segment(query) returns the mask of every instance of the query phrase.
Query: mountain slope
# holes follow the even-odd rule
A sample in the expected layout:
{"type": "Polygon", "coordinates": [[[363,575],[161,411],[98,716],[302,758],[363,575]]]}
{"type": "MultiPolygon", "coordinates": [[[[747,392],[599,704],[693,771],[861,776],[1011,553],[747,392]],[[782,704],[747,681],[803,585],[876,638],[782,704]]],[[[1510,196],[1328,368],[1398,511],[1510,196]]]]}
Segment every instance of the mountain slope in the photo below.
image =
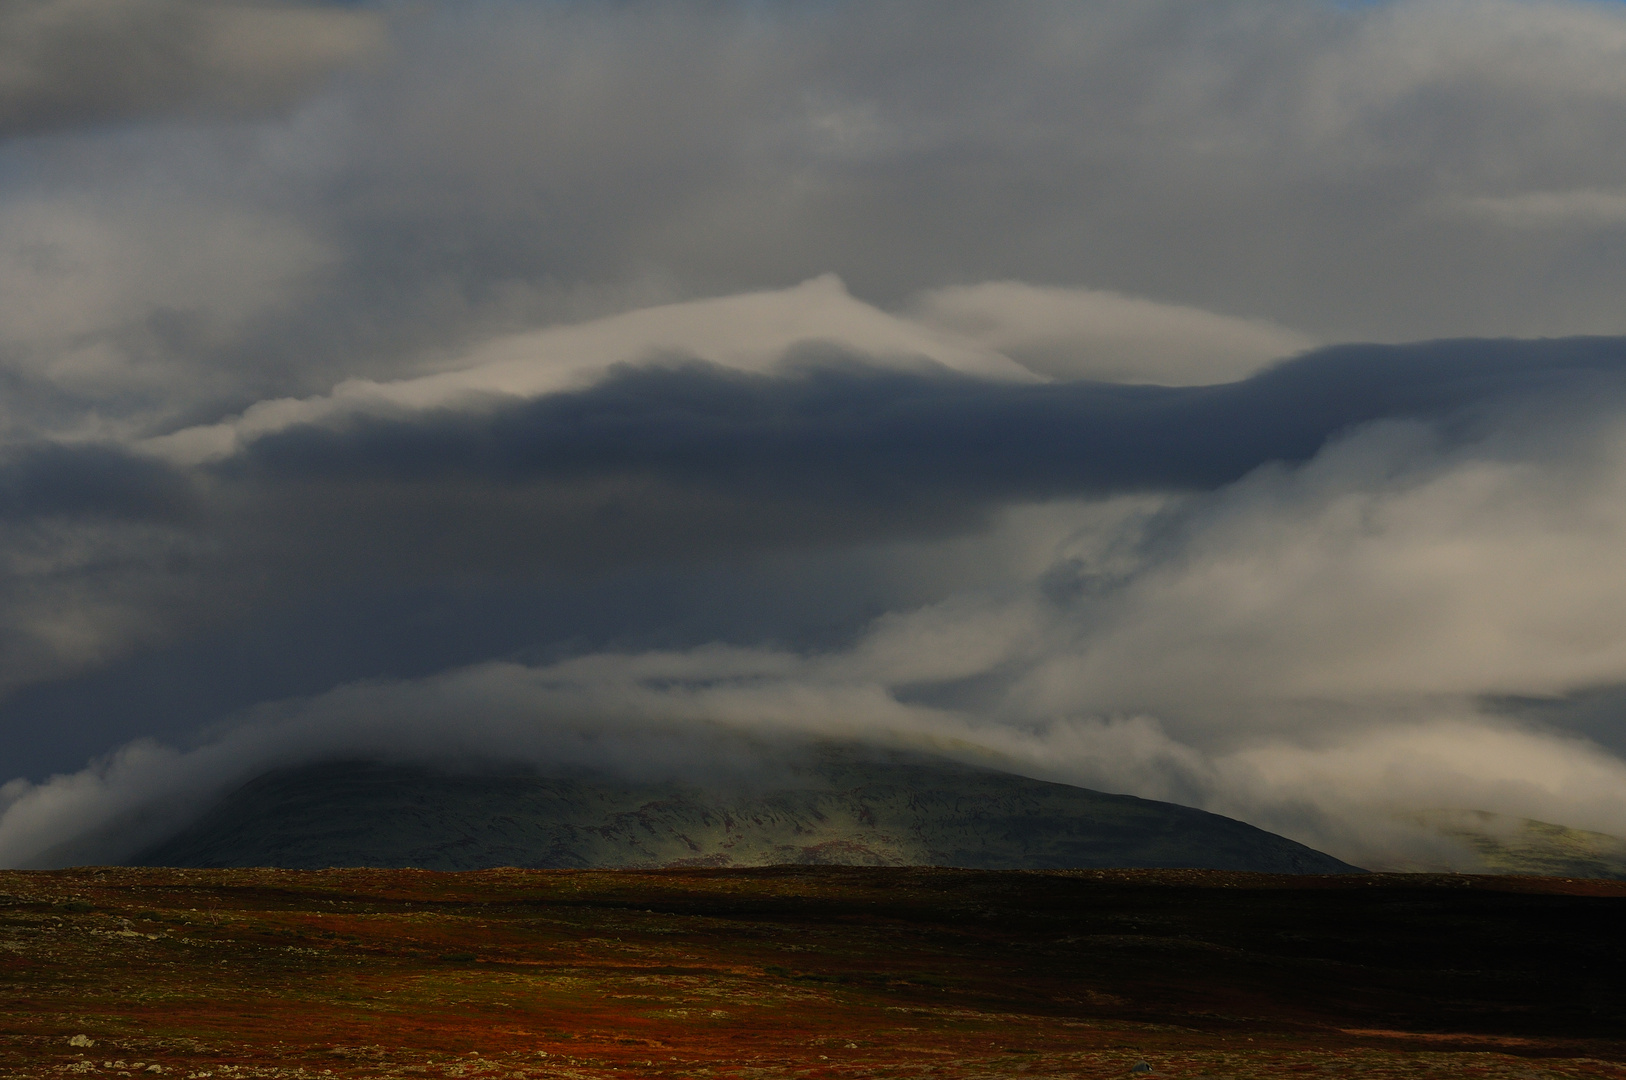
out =
{"type": "Polygon", "coordinates": [[[1412,821],[1469,848],[1479,859],[1483,873],[1602,879],[1626,879],[1626,838],[1537,820],[1492,813],[1487,811],[1437,809],[1408,815],[1412,821]]]}
{"type": "Polygon", "coordinates": [[[456,775],[397,765],[330,763],[268,773],[227,796],[196,824],[133,860],[138,865],[316,868],[332,866],[417,867],[451,871],[499,866],[556,867],[752,866],[781,863],[922,864],[995,869],[1083,867],[1185,867],[1296,873],[1339,873],[1356,869],[1320,852],[1235,820],[1173,804],[1103,793],[942,761],[912,759],[888,761],[825,761],[755,790],[721,790],[674,782],[636,783],[604,776],[456,775]]]}

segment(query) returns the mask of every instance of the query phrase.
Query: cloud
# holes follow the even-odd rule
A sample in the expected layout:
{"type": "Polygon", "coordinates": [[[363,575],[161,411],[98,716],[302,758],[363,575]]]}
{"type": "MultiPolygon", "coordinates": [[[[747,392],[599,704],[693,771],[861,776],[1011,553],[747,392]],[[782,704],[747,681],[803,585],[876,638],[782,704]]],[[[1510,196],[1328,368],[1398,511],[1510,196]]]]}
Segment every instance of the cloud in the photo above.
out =
{"type": "Polygon", "coordinates": [[[444,576],[550,574],[580,558],[676,561],[764,544],[794,550],[988,529],[999,506],[1060,499],[1048,518],[1018,519],[1002,572],[976,588],[945,575],[932,598],[873,617],[852,638],[818,647],[712,643],[471,664],[417,677],[370,681],[246,711],[191,751],[141,745],[80,775],[13,787],[0,844],[12,862],[52,861],[54,846],[80,838],[106,854],[140,837],[97,833],[97,821],[170,821],[223,786],[273,765],[334,755],[458,756],[635,769],[701,767],[709,739],[752,746],[827,737],[934,750],[1062,780],[1187,802],[1243,817],[1358,861],[1471,866],[1402,818],[1431,800],[1610,831],[1626,828],[1615,782],[1625,765],[1595,742],[1497,710],[1506,697],[1555,697],[1626,680],[1626,605],[1616,554],[1626,542],[1626,395],[1618,340],[1343,347],[1320,350],[1226,387],[1134,388],[1084,383],[1034,384],[898,368],[775,367],[771,374],[659,365],[516,406],[440,407],[269,432],[194,475],[206,521],[212,500],[244,518],[219,517],[212,540],[261,573],[286,558],[277,592],[444,576]],[[633,475],[645,480],[607,519],[595,497],[633,475]]]}
{"type": "Polygon", "coordinates": [[[918,367],[922,362],[964,374],[1024,382],[1036,381],[1031,372],[996,351],[886,314],[851,298],[837,278],[828,274],[791,289],[657,306],[572,326],[556,327],[488,341],[450,365],[451,370],[389,383],[350,379],[322,398],[259,402],[239,418],[150,439],[145,448],[180,462],[193,463],[224,457],[259,435],[356,413],[423,409],[457,404],[472,398],[528,398],[591,386],[619,367],[666,357],[695,357],[727,370],[766,373],[776,370],[795,346],[816,346],[861,353],[868,362],[918,367]]]}
{"type": "Polygon", "coordinates": [[[1331,447],[1299,471],[1263,470],[1212,500],[1191,505],[1170,564],[1144,570],[1131,588],[1094,616],[1101,621],[1024,689],[1044,711],[1116,710],[1149,702],[1219,710],[1228,702],[1351,700],[1499,694],[1549,696],[1626,677],[1626,621],[1616,619],[1626,582],[1613,570],[1626,528],[1619,506],[1626,475],[1626,436],[1612,410],[1607,420],[1567,418],[1578,430],[1483,437],[1449,448],[1426,425],[1379,425],[1331,447]]]}
{"type": "Polygon", "coordinates": [[[1624,262],[1588,229],[1507,228],[1506,216],[1460,210],[1488,197],[1515,216],[1553,202],[1605,208],[1622,175],[1620,11],[1591,3],[1480,3],[1469,18],[1447,0],[1342,8],[1229,0],[1200,6],[1022,3],[998,21],[972,7],[827,5],[579,5],[479,2],[380,15],[351,8],[65,1],[4,7],[18,86],[60,86],[165,121],[130,125],[63,105],[51,135],[0,143],[0,374],[8,387],[0,437],[149,435],[214,424],[260,402],[323,396],[344,382],[393,384],[458,366],[490,342],[678,300],[776,291],[834,271],[859,302],[908,317],[913,296],[939,312],[928,331],[978,325],[957,347],[993,351],[1062,375],[1173,382],[1229,379],[1316,341],[1620,332],[1624,262]],[[332,49],[292,47],[260,23],[356,46],[344,79],[297,76],[342,60],[332,49]],[[266,63],[210,61],[216,38],[267,51],[266,63]],[[146,55],[186,84],[119,80],[146,55]],[[391,62],[360,65],[368,38],[388,23],[391,62]],[[292,55],[287,94],[231,89],[283,85],[263,73],[292,55]],[[1046,282],[1061,293],[1007,291],[1008,282],[1046,282]],[[128,47],[155,36],[183,57],[128,47]]]}
{"type": "Polygon", "coordinates": [[[11,392],[0,406],[0,442],[25,442],[37,438],[123,439],[219,397],[235,400],[278,373],[235,355],[251,328],[285,313],[305,299],[310,281],[335,255],[309,227],[286,214],[182,194],[134,177],[94,192],[67,185],[0,198],[0,282],[6,318],[0,321],[0,368],[11,392]]]}
{"type": "Polygon", "coordinates": [[[317,87],[334,70],[378,54],[384,45],[382,26],[375,15],[310,4],[163,0],[6,0],[0,14],[0,137],[34,134],[169,114],[260,115],[289,107],[317,87]]]}
{"type": "Polygon", "coordinates": [[[131,455],[113,446],[41,444],[0,461],[0,522],[89,517],[124,519],[174,519],[184,515],[192,497],[184,478],[160,463],[131,455]]]}
{"type": "Polygon", "coordinates": [[[588,657],[551,670],[492,662],[408,683],[360,683],[311,699],[262,706],[250,719],[195,750],[184,753],[143,741],[124,748],[82,773],[37,785],[17,781],[0,789],[0,861],[13,865],[73,859],[112,859],[162,835],[212,796],[267,768],[320,756],[365,755],[389,760],[522,761],[603,768],[640,776],[760,775],[775,749],[761,737],[815,734],[823,724],[865,723],[880,711],[899,718],[923,711],[887,702],[874,688],[831,684],[785,695],[773,680],[805,666],[794,656],[712,647],[696,653],[622,658],[588,657]],[[733,683],[735,694],[682,693],[686,680],[699,686],[718,678],[733,683]],[[676,686],[689,703],[673,709],[674,696],[637,692],[646,680],[676,686]],[[744,710],[768,709],[757,731],[739,724],[744,710]],[[450,731],[444,720],[455,711],[469,718],[462,733],[450,731]]]}
{"type": "MultiPolygon", "coordinates": [[[[1346,346],[1317,351],[1239,382],[1209,387],[1122,386],[1088,382],[1052,384],[970,377],[937,364],[907,369],[841,350],[791,349],[773,374],[742,372],[692,359],[613,368],[595,385],[525,400],[517,395],[470,396],[458,382],[451,393],[412,382],[396,393],[356,394],[363,407],[348,413],[327,399],[314,403],[274,403],[234,454],[205,461],[217,475],[302,480],[558,479],[600,480],[630,474],[751,494],[751,498],[824,493],[849,504],[945,494],[960,502],[1222,486],[1271,461],[1302,462],[1343,431],[1382,419],[1461,417],[1472,432],[1470,408],[1537,394],[1611,388],[1626,362],[1621,339],[1580,339],[1557,342],[1442,342],[1413,346],[1346,346]],[[366,408],[378,399],[396,408],[366,408]],[[418,408],[399,405],[420,395],[418,408]]],[[[164,452],[168,438],[147,445],[164,452]]]]}
{"type": "Polygon", "coordinates": [[[1055,718],[1021,724],[901,700],[883,672],[865,671],[852,655],[815,656],[710,647],[682,653],[593,655],[554,665],[483,664],[413,681],[350,685],[312,699],[261,707],[189,752],[137,742],[75,774],[0,788],[0,861],[16,867],[116,861],[163,837],[227,790],[266,770],[290,764],[355,757],[472,766],[491,764],[604,769],[619,775],[713,781],[770,777],[776,765],[827,739],[922,751],[1058,781],[1175,800],[1244,818],[1346,857],[1362,857],[1371,865],[1474,869],[1474,857],[1409,822],[1406,811],[1437,807],[1481,807],[1620,833],[1626,822],[1618,794],[1626,763],[1576,738],[1521,728],[1501,717],[1444,709],[1418,721],[1251,732],[1229,748],[1174,736],[1148,716],[1055,718]]]}
{"type": "MultiPolygon", "coordinates": [[[[0,765],[24,781],[0,830],[17,859],[172,791],[194,798],[269,760],[389,742],[391,708],[423,695],[421,748],[480,711],[614,728],[625,705],[631,748],[672,714],[671,754],[708,708],[743,731],[829,730],[996,754],[1025,768],[1224,808],[1357,852],[1434,849],[1384,816],[1436,782],[1457,799],[1608,824],[1609,749],[1626,745],[1606,705],[1620,690],[1615,584],[1625,250],[1610,241],[1626,159],[1626,10],[1589,3],[1421,0],[1375,5],[1168,2],[860,5],[474,2],[406,8],[44,0],[0,6],[0,765]],[[528,704],[506,714],[475,689],[490,683],[528,704]],[[69,781],[84,760],[121,745],[139,746],[69,781]]],[[[518,719],[467,737],[492,752],[527,742],[518,719]]]]}
{"type": "MultiPolygon", "coordinates": [[[[623,317],[583,328],[578,340],[612,342],[605,351],[551,349],[554,331],[502,346],[503,364],[470,367],[475,387],[494,370],[516,388],[557,385],[559,355],[584,364],[569,375],[599,381],[538,395],[471,393],[462,372],[355,393],[249,411],[259,429],[224,456],[194,465],[115,444],[33,444],[15,453],[3,487],[13,605],[1,625],[14,639],[0,682],[11,693],[144,648],[291,610],[328,622],[323,597],[348,595],[365,638],[368,610],[393,623],[397,593],[583,588],[574,605],[636,572],[666,575],[664,590],[690,591],[672,582],[729,561],[804,558],[897,543],[938,543],[986,530],[1007,507],[1050,500],[1231,490],[1269,494],[1272,474],[1246,479],[1262,466],[1307,462],[1344,433],[1384,419],[1424,423],[1442,448],[1472,444],[1518,401],[1616,395],[1623,353],[1618,339],[1342,347],[1319,350],[1230,385],[1164,387],[986,377],[1008,372],[973,349],[976,375],[916,356],[871,358],[798,342],[799,327],[774,338],[739,332],[751,319],[723,318],[723,357],[752,370],[688,360],[604,365],[665,338],[621,331],[641,320],[623,317]],[[727,354],[742,339],[758,351],[727,354]],[[794,343],[777,358],[765,345],[794,343]]],[[[848,343],[910,341],[907,326],[820,284],[811,291],[817,309],[853,314],[848,343]]],[[[1436,450],[1393,424],[1368,438],[1393,455],[1357,455],[1371,484],[1384,485],[1410,456],[1436,450]]],[[[790,293],[656,310],[656,325],[743,311],[784,316],[790,293]]],[[[847,611],[897,594],[850,566],[847,611]]],[[[584,622],[574,615],[546,633],[567,641],[584,622]]],[[[1266,520],[1275,507],[1264,494],[1244,521],[1266,520]]],[[[1196,671],[1193,685],[1224,685],[1222,676],[1196,671]]],[[[1338,566],[1332,557],[1303,571],[1309,579],[1338,566]]],[[[1055,567],[1050,585],[1073,589],[1065,567],[1055,567]]],[[[1243,530],[1232,544],[1271,552],[1243,530]]],[[[1284,607],[1282,626],[1298,626],[1304,614],[1284,607]]],[[[628,627],[647,623],[617,600],[628,627]]],[[[1148,612],[1157,577],[1143,577],[1148,612]]]]}
{"type": "Polygon", "coordinates": [[[1443,709],[1419,722],[1379,726],[1331,738],[1316,747],[1276,737],[1222,756],[1216,764],[1224,797],[1216,804],[1268,824],[1302,829],[1310,807],[1326,841],[1353,855],[1395,868],[1478,868],[1471,856],[1444,848],[1425,830],[1407,826],[1407,811],[1493,806],[1514,817],[1564,822],[1617,835],[1626,833],[1626,816],[1618,793],[1626,775],[1626,762],[1585,740],[1558,733],[1523,728],[1499,717],[1443,709]]]}
{"type": "Polygon", "coordinates": [[[1308,350],[1315,343],[1306,336],[1262,320],[1244,320],[1184,306],[1164,304],[1100,290],[1041,288],[1014,281],[935,289],[917,298],[909,310],[925,323],[950,328],[1016,360],[1032,370],[1055,378],[1180,385],[1232,382],[1271,363],[1308,350]]]}
{"type": "Polygon", "coordinates": [[[422,270],[472,285],[471,276],[602,278],[653,265],[694,293],[732,292],[836,271],[857,294],[890,306],[926,288],[1010,279],[1080,285],[1278,323],[1322,340],[1623,331],[1611,286],[1624,269],[1609,255],[1554,281],[1552,251],[1483,221],[1437,212],[1450,198],[1617,185],[1623,162],[1619,101],[1626,14],[1597,4],[1424,2],[1345,8],[1312,4],[1293,9],[1245,1],[1201,5],[1022,4],[998,21],[972,7],[725,7],[686,17],[659,3],[615,10],[485,5],[476,17],[430,21],[401,33],[404,64],[321,136],[343,142],[364,258],[412,258],[422,270]]]}

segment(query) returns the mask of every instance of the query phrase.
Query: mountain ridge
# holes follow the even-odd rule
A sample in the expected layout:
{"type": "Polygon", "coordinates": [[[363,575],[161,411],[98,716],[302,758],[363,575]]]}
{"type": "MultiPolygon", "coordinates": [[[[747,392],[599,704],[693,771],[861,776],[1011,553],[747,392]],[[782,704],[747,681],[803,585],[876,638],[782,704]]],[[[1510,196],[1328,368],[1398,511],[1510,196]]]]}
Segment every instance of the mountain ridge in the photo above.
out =
{"type": "Polygon", "coordinates": [[[1095,791],[937,759],[859,761],[826,759],[752,786],[619,779],[606,774],[448,773],[421,766],[348,761],[303,766],[266,773],[229,794],[192,825],[129,860],[134,865],[316,869],[331,866],[421,867],[427,869],[758,866],[775,864],[936,865],[979,869],[1128,868],[1194,868],[1295,873],[1357,873],[1358,867],[1246,823],[1188,807],[1095,791]]]}

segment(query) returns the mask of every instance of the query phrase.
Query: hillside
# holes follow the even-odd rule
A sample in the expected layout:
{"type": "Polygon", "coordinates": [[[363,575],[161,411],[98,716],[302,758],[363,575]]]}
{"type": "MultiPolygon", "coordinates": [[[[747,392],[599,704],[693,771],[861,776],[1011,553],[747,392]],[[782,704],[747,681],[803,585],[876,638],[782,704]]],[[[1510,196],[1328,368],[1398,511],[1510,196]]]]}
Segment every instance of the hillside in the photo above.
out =
{"type": "Polygon", "coordinates": [[[1626,839],[1606,833],[1584,830],[1547,822],[1477,810],[1453,810],[1440,809],[1407,814],[1407,819],[1469,848],[1479,861],[1482,872],[1578,878],[1626,879],[1626,839]]]}
{"type": "Polygon", "coordinates": [[[314,868],[360,866],[463,870],[505,866],[558,868],[693,866],[721,867],[777,864],[938,865],[988,869],[1179,867],[1288,873],[1339,873],[1355,869],[1314,849],[1232,819],[1182,806],[1052,783],[945,761],[827,759],[752,790],[709,788],[674,782],[631,782],[602,775],[451,774],[420,767],[347,762],[314,765],[268,773],[227,796],[190,828],[141,854],[135,865],[314,868]]]}

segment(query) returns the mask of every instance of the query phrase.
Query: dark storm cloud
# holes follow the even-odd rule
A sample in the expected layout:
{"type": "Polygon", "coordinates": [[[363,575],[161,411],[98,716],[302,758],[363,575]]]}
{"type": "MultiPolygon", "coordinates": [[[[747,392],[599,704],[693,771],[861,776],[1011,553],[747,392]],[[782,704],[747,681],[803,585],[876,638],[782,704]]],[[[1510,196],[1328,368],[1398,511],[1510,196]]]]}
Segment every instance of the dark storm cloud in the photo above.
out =
{"type": "Polygon", "coordinates": [[[1553,393],[1607,393],[1626,375],[1626,339],[1587,338],[1549,341],[1445,341],[1409,346],[1342,346],[1320,350],[1236,383],[1204,387],[1004,383],[935,370],[902,372],[806,355],[789,375],[756,375],[695,363],[622,369],[594,387],[515,403],[501,397],[395,415],[359,415],[262,434],[226,460],[188,470],[111,446],[35,446],[0,462],[0,521],[101,519],[157,523],[205,541],[217,574],[275,581],[292,592],[370,581],[541,578],[634,564],[669,565],[779,548],[808,549],[960,532],[983,524],[993,508],[1032,500],[1219,488],[1268,463],[1306,462],[1332,438],[1363,424],[1391,418],[1441,419],[1472,433],[1483,410],[1553,393]]]}
{"type": "Polygon", "coordinates": [[[163,114],[260,115],[287,107],[316,87],[335,68],[375,52],[383,44],[376,16],[312,4],[223,0],[209,4],[182,0],[5,0],[0,5],[0,136],[34,134],[163,114]]]}
{"type": "Polygon", "coordinates": [[[443,409],[408,417],[361,417],[329,426],[305,425],[263,436],[216,471],[224,478],[275,483],[406,485],[507,488],[540,480],[580,483],[618,478],[734,493],[745,501],[810,501],[836,509],[884,505],[899,511],[940,501],[957,506],[1062,496],[1211,488],[1232,482],[1266,462],[1302,462],[1352,426],[1387,418],[1435,418],[1473,405],[1620,377],[1626,370],[1626,338],[1588,338],[1550,341],[1445,341],[1407,346],[1342,346],[1318,351],[1237,383],[1205,387],[1128,386],[1085,382],[1042,385],[992,382],[948,373],[898,373],[849,364],[810,365],[791,377],[746,374],[698,364],[624,370],[592,389],[481,409],[443,409]]]}
{"type": "Polygon", "coordinates": [[[186,476],[167,464],[132,455],[119,446],[46,445],[23,449],[0,461],[0,522],[24,522],[34,519],[108,519],[174,521],[184,516],[194,505],[192,489],[186,476]]]}

